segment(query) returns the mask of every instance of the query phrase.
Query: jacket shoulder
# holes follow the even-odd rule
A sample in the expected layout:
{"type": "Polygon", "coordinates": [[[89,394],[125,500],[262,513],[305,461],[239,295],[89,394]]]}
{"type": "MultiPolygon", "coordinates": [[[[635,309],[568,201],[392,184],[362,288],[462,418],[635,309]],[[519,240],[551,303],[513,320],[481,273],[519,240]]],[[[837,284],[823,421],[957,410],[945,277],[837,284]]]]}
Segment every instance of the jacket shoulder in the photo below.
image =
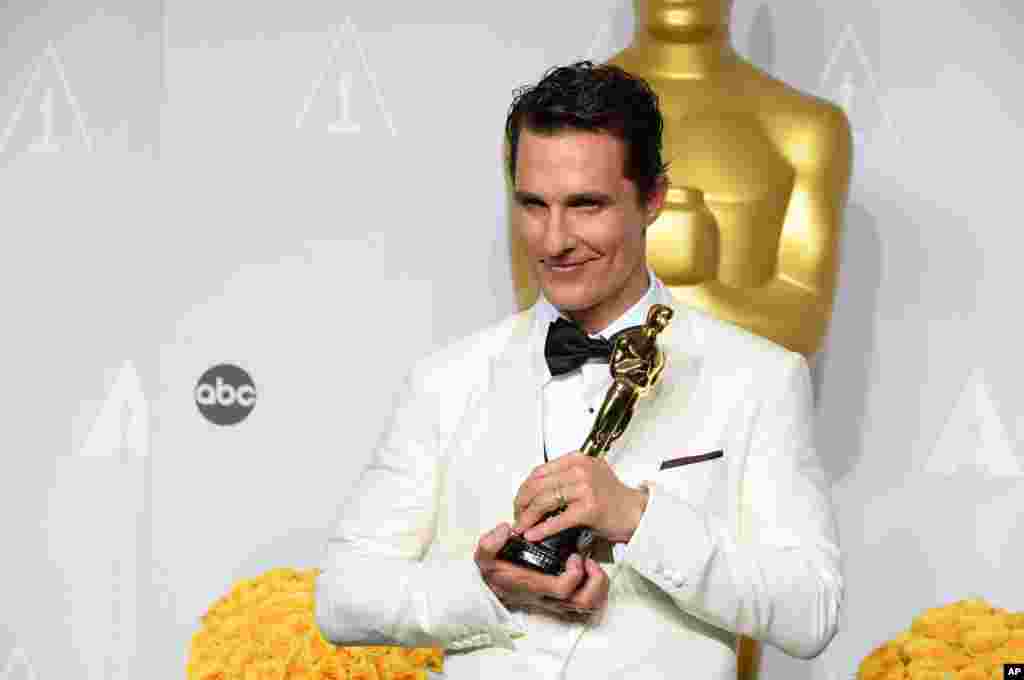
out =
{"type": "Polygon", "coordinates": [[[806,364],[804,357],[771,340],[730,322],[718,319],[700,309],[691,309],[691,320],[696,338],[707,360],[727,362],[733,370],[744,369],[762,375],[765,371],[774,372],[786,372],[794,369],[795,365],[806,364]]]}
{"type": "Polygon", "coordinates": [[[478,375],[485,370],[491,358],[501,353],[514,332],[530,322],[530,309],[520,312],[511,314],[492,324],[455,340],[417,361],[413,368],[413,374],[429,389],[447,389],[451,387],[450,381],[458,376],[478,375]]]}

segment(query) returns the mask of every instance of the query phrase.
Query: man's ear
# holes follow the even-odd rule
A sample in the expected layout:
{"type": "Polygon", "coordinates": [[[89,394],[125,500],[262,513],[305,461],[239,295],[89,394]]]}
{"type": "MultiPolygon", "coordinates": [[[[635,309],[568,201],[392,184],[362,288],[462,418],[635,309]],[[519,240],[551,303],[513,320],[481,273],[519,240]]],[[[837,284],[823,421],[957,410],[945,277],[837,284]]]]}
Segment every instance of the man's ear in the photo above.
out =
{"type": "Polygon", "coordinates": [[[657,219],[664,207],[668,189],[668,180],[667,175],[661,174],[656,181],[654,189],[649,198],[645,207],[645,211],[647,216],[647,227],[657,219]]]}

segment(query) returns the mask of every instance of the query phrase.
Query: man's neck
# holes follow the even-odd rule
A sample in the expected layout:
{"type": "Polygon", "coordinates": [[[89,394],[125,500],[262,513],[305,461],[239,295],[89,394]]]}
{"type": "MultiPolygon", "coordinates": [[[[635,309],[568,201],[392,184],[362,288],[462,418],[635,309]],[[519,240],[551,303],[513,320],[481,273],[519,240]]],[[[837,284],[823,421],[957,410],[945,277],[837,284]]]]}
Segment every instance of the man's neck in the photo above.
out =
{"type": "Polygon", "coordinates": [[[598,335],[625,314],[644,297],[653,285],[648,268],[643,266],[643,277],[635,277],[637,283],[628,284],[621,296],[611,308],[600,304],[585,310],[564,312],[564,314],[582,326],[589,335],[598,335]]]}

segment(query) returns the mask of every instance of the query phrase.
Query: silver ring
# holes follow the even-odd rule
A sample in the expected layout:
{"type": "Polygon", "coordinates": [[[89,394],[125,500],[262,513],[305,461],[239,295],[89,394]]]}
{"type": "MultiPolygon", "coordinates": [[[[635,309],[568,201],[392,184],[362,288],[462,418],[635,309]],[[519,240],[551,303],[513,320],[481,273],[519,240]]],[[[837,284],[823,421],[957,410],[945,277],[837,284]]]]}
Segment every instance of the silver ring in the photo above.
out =
{"type": "Polygon", "coordinates": [[[567,507],[567,501],[565,497],[562,485],[558,483],[557,488],[558,511],[564,511],[567,507]]]}

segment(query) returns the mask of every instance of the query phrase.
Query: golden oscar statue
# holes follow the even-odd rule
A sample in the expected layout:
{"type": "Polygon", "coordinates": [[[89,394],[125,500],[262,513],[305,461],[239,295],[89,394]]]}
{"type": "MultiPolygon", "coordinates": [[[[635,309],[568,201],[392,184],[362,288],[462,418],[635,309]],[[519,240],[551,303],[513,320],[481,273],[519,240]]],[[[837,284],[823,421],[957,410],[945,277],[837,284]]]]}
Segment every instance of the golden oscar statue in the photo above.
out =
{"type": "MultiPolygon", "coordinates": [[[[647,232],[647,262],[680,301],[753,331],[810,358],[821,346],[829,324],[836,285],[839,236],[850,182],[852,141],[848,119],[838,106],[795,90],[738,56],[730,41],[731,0],[637,0],[636,34],[632,43],[609,61],[647,80],[657,93],[665,122],[663,158],[669,163],[670,187],[664,211],[647,232]]],[[[513,268],[522,308],[535,302],[537,291],[521,248],[513,248],[513,268]]],[[[752,678],[760,656],[757,643],[742,637],[738,646],[739,678],[752,678]]]]}
{"type": "MultiPolygon", "coordinates": [[[[647,80],[657,92],[665,121],[663,158],[669,163],[670,188],[663,214],[648,230],[648,263],[679,300],[769,338],[810,358],[821,347],[830,319],[836,283],[839,235],[851,173],[851,136],[847,117],[836,105],[795,90],[744,60],[732,48],[729,31],[732,0],[638,0],[637,30],[633,43],[609,61],[647,80]]],[[[512,254],[520,305],[525,308],[536,300],[537,291],[520,248],[512,254]]]]}

